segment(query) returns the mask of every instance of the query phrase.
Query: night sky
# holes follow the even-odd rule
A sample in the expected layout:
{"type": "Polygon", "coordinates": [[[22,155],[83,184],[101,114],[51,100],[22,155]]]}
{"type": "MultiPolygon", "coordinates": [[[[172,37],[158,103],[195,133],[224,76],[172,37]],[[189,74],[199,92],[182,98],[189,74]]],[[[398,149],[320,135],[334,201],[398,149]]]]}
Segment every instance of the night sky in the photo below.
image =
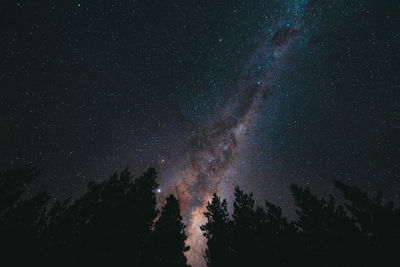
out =
{"type": "Polygon", "coordinates": [[[398,201],[400,190],[400,1],[330,0],[174,1],[115,0],[63,1],[5,1],[0,4],[0,169],[34,165],[42,169],[42,177],[31,190],[49,190],[57,199],[84,193],[88,180],[101,180],[129,166],[134,173],[139,174],[151,165],[159,172],[159,191],[160,201],[171,192],[178,196],[189,233],[188,242],[193,246],[188,261],[195,266],[201,266],[202,241],[198,225],[203,222],[202,211],[214,191],[231,201],[234,186],[239,184],[245,191],[253,192],[259,201],[267,199],[282,206],[289,216],[293,201],[288,186],[293,183],[309,187],[320,195],[336,194],[330,180],[337,179],[371,192],[382,190],[386,198],[398,201]]]}

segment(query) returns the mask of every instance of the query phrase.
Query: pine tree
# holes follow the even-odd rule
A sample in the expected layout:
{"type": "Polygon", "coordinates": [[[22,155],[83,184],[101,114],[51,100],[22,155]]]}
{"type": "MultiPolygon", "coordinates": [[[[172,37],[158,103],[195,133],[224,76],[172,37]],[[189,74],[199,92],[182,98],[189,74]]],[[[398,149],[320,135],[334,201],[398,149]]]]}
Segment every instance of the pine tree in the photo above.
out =
{"type": "Polygon", "coordinates": [[[256,262],[261,266],[293,266],[298,264],[300,260],[293,258],[298,255],[299,248],[297,234],[297,232],[293,224],[288,222],[287,218],[283,216],[281,208],[265,200],[266,210],[259,207],[256,210],[256,226],[255,230],[257,234],[254,241],[256,249],[256,262]]]}
{"type": "Polygon", "coordinates": [[[360,264],[360,255],[355,249],[361,246],[360,234],[353,221],[347,214],[342,205],[337,205],[333,196],[329,195],[329,199],[321,198],[311,193],[309,188],[302,188],[296,185],[292,185],[291,188],[297,208],[298,219],[295,223],[299,229],[301,237],[303,241],[305,252],[308,258],[307,260],[311,266],[342,266],[347,264],[352,266],[360,264]]]}
{"type": "Polygon", "coordinates": [[[185,226],[182,221],[182,218],[180,214],[179,201],[171,194],[166,200],[166,204],[162,209],[161,214],[158,220],[155,224],[154,231],[154,237],[153,241],[155,258],[154,266],[165,266],[188,267],[184,253],[190,249],[188,246],[185,246],[185,241],[187,237],[185,233],[185,226]]]}
{"type": "Polygon", "coordinates": [[[54,265],[58,261],[65,266],[130,266],[134,265],[141,266],[147,265],[151,258],[150,239],[154,220],[157,216],[156,201],[154,190],[158,186],[156,182],[157,175],[154,169],[150,168],[138,178],[134,179],[129,170],[124,170],[119,174],[115,174],[105,181],[98,183],[90,183],[87,192],[68,206],[64,203],[60,203],[50,211],[52,215],[46,236],[49,246],[48,251],[52,251],[54,256],[50,265],[54,265]]]}
{"type": "Polygon", "coordinates": [[[400,209],[395,207],[393,202],[385,202],[381,192],[377,192],[374,197],[369,197],[366,193],[355,187],[347,185],[339,181],[334,181],[334,185],[340,190],[343,196],[348,202],[345,206],[350,212],[356,223],[360,228],[364,238],[363,247],[364,254],[367,252],[366,262],[372,266],[396,266],[400,265],[400,259],[397,255],[400,248],[399,242],[400,238],[400,209]]]}
{"type": "Polygon", "coordinates": [[[257,217],[260,217],[260,208],[256,213],[254,194],[246,194],[237,186],[234,193],[235,198],[233,204],[232,226],[233,228],[231,246],[232,244],[232,259],[235,265],[238,266],[252,265],[253,266],[257,264],[256,254],[257,252],[257,245],[255,241],[257,237],[256,229],[257,225],[257,217]]]}
{"type": "Polygon", "coordinates": [[[207,206],[207,210],[204,214],[208,221],[203,225],[199,227],[204,233],[203,235],[206,237],[207,241],[206,258],[208,266],[229,266],[230,252],[229,245],[230,247],[229,240],[230,231],[231,224],[227,208],[227,203],[225,199],[222,201],[214,192],[211,202],[209,202],[207,206]]]}
{"type": "Polygon", "coordinates": [[[33,265],[37,264],[40,259],[43,246],[40,236],[46,224],[46,206],[50,198],[48,194],[40,193],[30,198],[26,197],[22,198],[28,184],[32,182],[39,177],[39,171],[35,168],[23,168],[19,169],[14,169],[6,171],[0,174],[0,256],[2,265],[7,266],[16,266],[33,265]]]}
{"type": "Polygon", "coordinates": [[[33,167],[26,168],[20,168],[7,170],[0,173],[0,215],[9,208],[13,208],[16,203],[25,192],[26,190],[26,186],[31,183],[38,178],[40,173],[37,168],[33,167]]]}

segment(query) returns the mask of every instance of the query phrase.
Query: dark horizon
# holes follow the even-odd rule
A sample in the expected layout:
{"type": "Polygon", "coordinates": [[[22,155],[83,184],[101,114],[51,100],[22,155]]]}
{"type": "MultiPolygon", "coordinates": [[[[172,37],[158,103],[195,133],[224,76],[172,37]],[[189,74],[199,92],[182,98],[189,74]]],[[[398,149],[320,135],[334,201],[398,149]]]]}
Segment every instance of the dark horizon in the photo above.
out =
{"type": "Polygon", "coordinates": [[[400,262],[398,254],[400,235],[400,207],[384,198],[381,192],[370,195],[356,187],[347,185],[337,180],[331,182],[340,193],[342,200],[336,198],[331,194],[326,198],[316,195],[308,189],[292,183],[290,190],[295,203],[296,218],[289,219],[282,212],[282,208],[267,200],[262,204],[256,203],[253,193],[248,193],[235,186],[232,209],[228,208],[227,201],[214,193],[208,201],[204,212],[195,215],[196,221],[186,225],[182,216],[185,205],[172,194],[163,199],[159,195],[159,178],[155,169],[151,167],[140,176],[135,176],[127,169],[110,177],[106,181],[89,183],[85,194],[77,198],[57,200],[45,192],[31,197],[24,195],[30,184],[41,175],[39,171],[32,167],[5,171],[0,173],[0,251],[3,264],[7,266],[97,266],[173,266],[177,267],[204,266],[375,266],[397,266],[400,262]],[[207,241],[201,246],[193,242],[198,240],[200,235],[207,241]]]}

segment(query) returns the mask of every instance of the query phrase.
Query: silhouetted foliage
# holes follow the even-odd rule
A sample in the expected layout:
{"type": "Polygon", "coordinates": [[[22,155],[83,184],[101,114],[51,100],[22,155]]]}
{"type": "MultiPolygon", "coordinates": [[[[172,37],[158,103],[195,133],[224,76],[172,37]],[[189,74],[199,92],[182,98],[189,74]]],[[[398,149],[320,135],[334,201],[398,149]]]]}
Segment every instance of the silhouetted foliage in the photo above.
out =
{"type": "MultiPolygon", "coordinates": [[[[187,236],[180,212],[179,201],[172,195],[168,196],[160,214],[156,208],[156,197],[154,191],[158,187],[156,171],[152,167],[135,179],[127,169],[101,182],[88,184],[88,191],[79,198],[53,202],[48,194],[40,193],[32,197],[25,195],[27,185],[35,180],[40,173],[34,168],[7,170],[0,174],[0,254],[1,266],[183,266],[188,267],[184,253],[190,249],[185,244],[187,236]]],[[[391,202],[386,201],[380,192],[371,197],[357,188],[334,180],[335,187],[344,195],[339,205],[331,194],[325,199],[314,194],[308,189],[293,184],[290,188],[295,201],[297,217],[290,221],[283,216],[281,208],[267,201],[263,207],[257,206],[253,195],[246,193],[239,188],[235,188],[232,217],[229,215],[227,201],[214,194],[204,214],[207,220],[200,228],[207,240],[206,261],[209,266],[400,266],[400,209],[391,202]]]]}
{"type": "Polygon", "coordinates": [[[258,226],[256,231],[257,233],[255,242],[259,244],[257,247],[258,255],[256,262],[263,265],[278,266],[290,266],[297,265],[300,261],[299,256],[301,256],[299,242],[296,229],[293,224],[288,222],[287,218],[283,216],[281,208],[265,200],[266,211],[260,207],[257,210],[256,216],[258,219],[258,226]]]}
{"type": "Polygon", "coordinates": [[[256,248],[257,244],[254,241],[256,237],[258,223],[256,213],[254,195],[245,193],[236,186],[234,194],[235,198],[233,205],[234,208],[232,218],[231,248],[232,250],[232,260],[236,266],[242,266],[247,264],[253,265],[255,264],[256,248]]]}
{"type": "MultiPolygon", "coordinates": [[[[8,266],[145,266],[154,265],[154,236],[158,236],[160,243],[175,254],[167,254],[170,258],[163,258],[163,263],[155,266],[186,266],[186,259],[183,252],[190,249],[183,244],[186,238],[184,231],[185,226],[181,221],[178,201],[172,196],[169,197],[158,222],[154,225],[158,212],[156,208],[156,197],[154,191],[158,185],[156,181],[157,176],[155,169],[149,168],[143,175],[135,179],[127,169],[119,174],[115,174],[105,181],[98,183],[89,183],[87,192],[82,196],[74,200],[55,201],[52,205],[48,205],[50,197],[46,194],[39,194],[35,197],[22,200],[20,199],[25,190],[24,184],[33,181],[39,173],[34,169],[26,169],[7,171],[0,176],[0,191],[5,193],[1,195],[0,232],[1,236],[0,243],[1,262],[8,266]],[[175,220],[175,226],[168,225],[175,220]]],[[[158,255],[166,255],[164,251],[158,251],[158,255]]]]}
{"type": "Polygon", "coordinates": [[[357,225],[360,229],[367,242],[364,242],[364,253],[366,253],[367,257],[364,256],[371,266],[400,266],[400,261],[398,254],[400,250],[400,209],[395,207],[393,202],[385,202],[381,192],[377,192],[376,195],[371,198],[364,192],[353,186],[349,186],[339,181],[334,181],[334,185],[341,191],[343,196],[348,202],[345,206],[350,212],[357,225]]]}
{"type": "Polygon", "coordinates": [[[286,250],[296,244],[296,231],[293,225],[289,223],[286,218],[282,216],[281,209],[269,202],[266,202],[267,212],[261,207],[256,207],[253,195],[244,193],[240,188],[236,187],[232,219],[229,218],[226,200],[221,201],[218,196],[214,193],[212,200],[207,206],[207,211],[205,214],[207,221],[204,225],[200,227],[207,239],[207,244],[206,257],[208,266],[287,266],[291,258],[289,257],[294,249],[290,251],[286,250]]]}
{"type": "Polygon", "coordinates": [[[64,251],[68,251],[64,256],[66,265],[83,266],[93,265],[102,266],[125,266],[135,264],[140,265],[148,261],[151,256],[149,243],[154,220],[157,216],[155,195],[153,191],[157,187],[155,170],[151,168],[136,180],[127,169],[119,174],[115,174],[105,181],[100,183],[89,183],[88,192],[69,205],[57,203],[52,212],[57,216],[52,218],[47,235],[52,241],[51,245],[62,252],[55,251],[57,262],[64,251]],[[71,258],[71,254],[76,256],[71,258]]]}
{"type": "Polygon", "coordinates": [[[154,250],[155,266],[188,266],[186,262],[186,258],[183,253],[189,250],[189,246],[185,246],[185,241],[187,237],[185,233],[185,226],[182,221],[182,218],[180,214],[179,201],[171,194],[166,200],[166,204],[162,209],[160,217],[155,224],[154,231],[154,250]]]}
{"type": "Polygon", "coordinates": [[[229,228],[231,227],[226,200],[221,201],[221,199],[214,193],[212,200],[207,206],[207,212],[204,213],[207,219],[207,223],[199,228],[204,231],[204,235],[207,239],[206,259],[208,266],[220,266],[229,265],[230,258],[230,254],[229,239],[230,232],[229,228]]]}
{"type": "Polygon", "coordinates": [[[34,181],[39,175],[39,171],[35,168],[32,167],[28,168],[13,169],[0,173],[0,214],[7,210],[14,207],[14,206],[21,196],[26,190],[26,185],[34,181]]]}
{"type": "Polygon", "coordinates": [[[372,198],[357,188],[348,186],[335,180],[334,185],[343,193],[344,199],[348,201],[343,205],[337,204],[333,196],[329,195],[328,199],[321,198],[311,193],[310,189],[292,185],[291,190],[295,201],[297,217],[294,221],[290,222],[283,215],[279,207],[267,201],[264,207],[256,207],[253,195],[244,193],[241,189],[236,187],[232,218],[228,214],[226,201],[221,202],[220,198],[214,194],[205,214],[207,221],[201,228],[207,240],[208,248],[206,252],[207,266],[400,266],[400,260],[396,253],[399,249],[400,234],[399,209],[394,207],[392,202],[385,203],[380,193],[372,198]],[[216,233],[220,233],[224,238],[216,238],[216,233]]]}
{"type": "Polygon", "coordinates": [[[295,223],[299,230],[299,236],[302,242],[303,248],[307,257],[306,264],[313,266],[351,266],[360,265],[362,259],[360,254],[357,250],[362,243],[362,239],[358,229],[356,228],[354,220],[348,217],[344,208],[342,205],[336,205],[335,200],[331,194],[328,200],[313,195],[308,188],[304,189],[296,185],[292,185],[291,188],[295,201],[296,206],[298,207],[297,211],[298,218],[295,223]]]}
{"type": "Polygon", "coordinates": [[[30,199],[20,199],[26,190],[26,185],[32,182],[38,177],[39,173],[36,168],[27,168],[25,169],[13,169],[0,174],[0,244],[1,262],[9,266],[21,266],[27,263],[33,264],[39,260],[42,243],[40,239],[40,235],[45,226],[46,220],[46,205],[49,200],[49,195],[42,193],[30,199]]]}

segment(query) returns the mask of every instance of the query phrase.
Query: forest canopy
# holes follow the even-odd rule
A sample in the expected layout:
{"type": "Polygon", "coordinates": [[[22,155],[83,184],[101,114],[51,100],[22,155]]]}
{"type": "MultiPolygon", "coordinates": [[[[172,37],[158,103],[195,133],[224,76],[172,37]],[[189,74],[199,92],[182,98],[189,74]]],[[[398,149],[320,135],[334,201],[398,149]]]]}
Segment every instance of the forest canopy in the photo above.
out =
{"type": "MultiPolygon", "coordinates": [[[[3,171],[0,176],[0,250],[3,266],[188,266],[185,254],[191,248],[185,245],[186,227],[181,216],[179,201],[173,194],[168,196],[162,209],[158,211],[155,191],[157,187],[157,172],[151,167],[136,179],[128,169],[101,182],[88,184],[87,192],[78,198],[52,202],[49,193],[40,193],[32,197],[26,197],[25,193],[30,184],[41,175],[35,167],[3,171]]],[[[313,194],[309,189],[293,184],[290,189],[294,198],[297,217],[291,221],[283,215],[280,207],[268,201],[261,206],[257,206],[253,194],[236,187],[234,192],[233,213],[229,214],[227,201],[214,194],[204,214],[207,222],[200,227],[207,241],[207,248],[204,256],[208,266],[399,266],[400,230],[400,209],[391,202],[385,201],[381,193],[370,196],[356,187],[347,185],[339,181],[332,182],[341,193],[345,202],[339,204],[331,194],[326,199],[313,194]]]]}

